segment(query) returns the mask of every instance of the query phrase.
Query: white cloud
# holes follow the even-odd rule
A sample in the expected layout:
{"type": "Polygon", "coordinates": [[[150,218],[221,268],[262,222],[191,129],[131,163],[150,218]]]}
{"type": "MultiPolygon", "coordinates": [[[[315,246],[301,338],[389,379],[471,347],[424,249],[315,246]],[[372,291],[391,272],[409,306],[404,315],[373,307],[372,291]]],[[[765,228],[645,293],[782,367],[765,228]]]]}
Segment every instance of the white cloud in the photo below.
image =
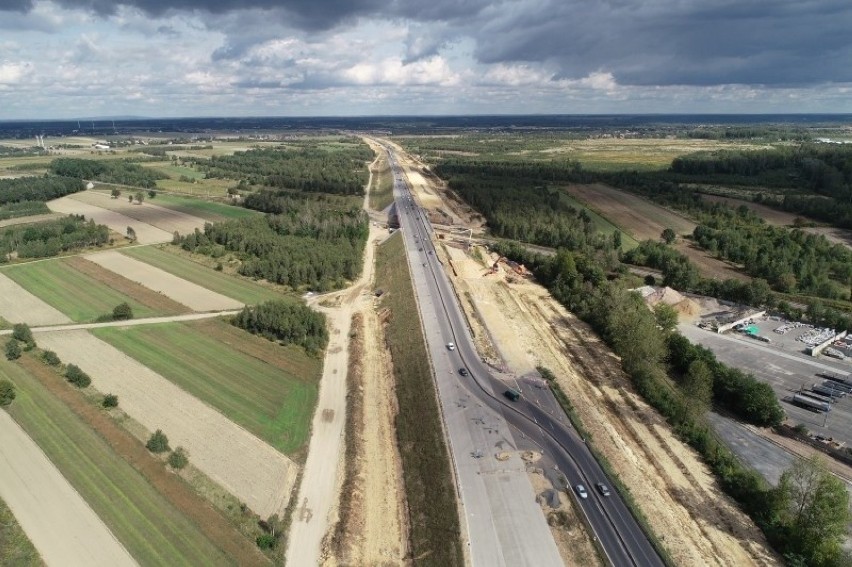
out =
{"type": "Polygon", "coordinates": [[[445,59],[440,56],[434,56],[427,59],[421,60],[406,64],[401,57],[391,57],[376,63],[363,61],[342,72],[342,77],[358,85],[429,85],[454,86],[459,83],[460,76],[450,68],[445,59]]]}
{"type": "Polygon", "coordinates": [[[0,84],[6,85],[10,85],[18,83],[23,79],[27,70],[31,67],[30,63],[24,62],[13,63],[9,62],[0,63],[0,84]]]}

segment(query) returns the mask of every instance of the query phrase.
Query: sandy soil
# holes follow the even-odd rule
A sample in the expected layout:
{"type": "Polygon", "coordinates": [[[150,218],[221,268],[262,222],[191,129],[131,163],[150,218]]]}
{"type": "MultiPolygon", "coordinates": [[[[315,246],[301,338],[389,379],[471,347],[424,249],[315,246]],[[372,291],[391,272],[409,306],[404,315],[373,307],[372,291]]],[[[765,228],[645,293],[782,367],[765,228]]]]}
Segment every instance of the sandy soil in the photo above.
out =
{"type": "Polygon", "coordinates": [[[210,311],[242,308],[243,304],[235,300],[212,291],[173,275],[165,271],[115,251],[106,251],[85,256],[86,259],[141,285],[162,294],[171,299],[196,311],[210,311]]]}
{"type": "Polygon", "coordinates": [[[114,211],[82,202],[74,199],[70,195],[46,203],[52,211],[68,214],[84,215],[86,219],[92,219],[98,224],[103,224],[121,235],[125,235],[128,227],[133,227],[139,244],[147,244],[171,242],[173,234],[114,211]]]}
{"type": "MultiPolygon", "coordinates": [[[[616,357],[583,324],[551,298],[548,292],[536,284],[516,277],[509,284],[503,267],[498,275],[483,276],[482,265],[460,251],[448,248],[457,276],[452,277],[460,295],[469,293],[477,313],[469,312],[468,318],[488,327],[478,340],[484,343],[491,342],[501,364],[521,375],[540,363],[552,370],[571,399],[597,446],[606,456],[630,490],[677,563],[683,565],[774,565],[778,562],[766,545],[762,534],[732,502],[722,495],[712,476],[694,452],[671,435],[663,419],[634,392],[628,379],[621,371],[616,357]]],[[[565,561],[579,561],[572,551],[565,561]]],[[[466,310],[470,310],[470,302],[464,302],[466,310]]]]}
{"type": "Polygon", "coordinates": [[[274,513],[282,514],[287,504],[298,467],[284,455],[158,374],[85,331],[43,333],[39,338],[39,346],[55,351],[63,360],[73,362],[91,376],[93,385],[99,391],[117,394],[126,413],[151,431],[161,428],[168,437],[172,446],[183,446],[188,450],[192,464],[249,506],[264,519],[274,513]]]}
{"type": "Polygon", "coordinates": [[[5,411],[0,412],[0,496],[5,501],[47,565],[128,566],[137,565],[132,557],[35,443],[5,411]]]}
{"type": "MultiPolygon", "coordinates": [[[[575,184],[568,187],[569,193],[639,241],[648,239],[658,240],[664,228],[671,228],[679,235],[691,235],[697,224],[671,211],[632,194],[601,184],[583,185],[575,184]]],[[[748,280],[747,276],[730,264],[716,258],[681,238],[675,245],[678,251],[684,254],[694,263],[705,277],[724,279],[729,278],[748,280]]]]}
{"type": "Polygon", "coordinates": [[[70,318],[32,294],[0,272],[0,316],[12,323],[19,323],[24,322],[31,326],[53,325],[58,324],[71,323],[70,318]]]}
{"type": "Polygon", "coordinates": [[[193,232],[196,228],[203,229],[206,220],[181,212],[159,206],[155,204],[156,199],[151,200],[146,197],[143,204],[130,203],[125,195],[130,194],[125,190],[122,197],[114,199],[107,193],[92,191],[85,191],[71,195],[74,200],[113,211],[155,227],[172,234],[177,231],[181,234],[188,234],[193,232]]]}

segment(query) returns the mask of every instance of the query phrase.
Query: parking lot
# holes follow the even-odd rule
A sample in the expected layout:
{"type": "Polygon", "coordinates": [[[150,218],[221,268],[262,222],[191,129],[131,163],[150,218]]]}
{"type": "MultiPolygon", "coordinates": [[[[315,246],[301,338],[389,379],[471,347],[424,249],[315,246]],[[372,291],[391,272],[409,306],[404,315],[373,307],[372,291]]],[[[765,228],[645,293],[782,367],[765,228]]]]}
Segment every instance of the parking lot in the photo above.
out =
{"type": "Polygon", "coordinates": [[[778,321],[767,319],[753,322],[759,334],[770,338],[772,342],[766,343],[740,333],[732,332],[721,335],[687,323],[679,325],[680,332],[694,343],[700,344],[713,351],[720,362],[753,374],[756,378],[771,385],[781,401],[790,421],[794,424],[803,424],[813,433],[852,446],[852,395],[847,396],[832,405],[832,410],[827,413],[820,413],[792,404],[789,399],[801,389],[824,381],[816,373],[830,371],[846,375],[852,372],[852,365],[849,360],[841,361],[821,356],[817,358],[804,354],[806,344],[796,340],[796,336],[808,329],[794,329],[782,335],[773,331],[782,324],[778,321]]]}

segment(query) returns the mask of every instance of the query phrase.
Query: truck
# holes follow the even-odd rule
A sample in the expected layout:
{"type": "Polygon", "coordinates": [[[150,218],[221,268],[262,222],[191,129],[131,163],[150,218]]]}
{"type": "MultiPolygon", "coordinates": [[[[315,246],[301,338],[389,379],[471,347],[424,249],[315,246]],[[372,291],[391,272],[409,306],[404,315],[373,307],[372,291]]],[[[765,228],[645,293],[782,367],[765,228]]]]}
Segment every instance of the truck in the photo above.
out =
{"type": "Polygon", "coordinates": [[[516,390],[512,388],[509,388],[504,392],[504,396],[510,400],[514,402],[518,401],[520,399],[521,393],[516,390]]]}
{"type": "Polygon", "coordinates": [[[828,403],[819,401],[809,397],[797,394],[794,394],[792,398],[793,403],[821,413],[829,412],[832,406],[828,403]]]}

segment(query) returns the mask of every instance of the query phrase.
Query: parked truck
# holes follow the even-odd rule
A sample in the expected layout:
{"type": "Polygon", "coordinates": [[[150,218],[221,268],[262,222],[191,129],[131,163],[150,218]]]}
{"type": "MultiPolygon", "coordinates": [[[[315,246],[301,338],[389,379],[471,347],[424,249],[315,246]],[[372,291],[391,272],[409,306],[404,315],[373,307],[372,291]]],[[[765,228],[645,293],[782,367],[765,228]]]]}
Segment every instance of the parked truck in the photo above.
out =
{"type": "Polygon", "coordinates": [[[820,401],[800,394],[795,394],[792,398],[793,403],[821,413],[827,412],[831,411],[831,406],[829,403],[820,401]]]}

